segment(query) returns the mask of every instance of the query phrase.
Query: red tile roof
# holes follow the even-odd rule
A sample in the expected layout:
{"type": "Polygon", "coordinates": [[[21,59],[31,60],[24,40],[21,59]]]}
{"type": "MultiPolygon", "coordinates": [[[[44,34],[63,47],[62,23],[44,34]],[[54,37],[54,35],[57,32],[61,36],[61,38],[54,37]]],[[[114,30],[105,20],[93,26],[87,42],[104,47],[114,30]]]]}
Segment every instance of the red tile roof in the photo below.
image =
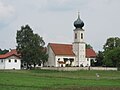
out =
{"type": "Polygon", "coordinates": [[[0,54],[0,59],[4,59],[10,57],[11,56],[15,56],[19,57],[19,55],[18,55],[16,50],[14,50],[16,49],[12,50],[9,52],[5,54],[1,55],[0,54]]]}
{"type": "Polygon", "coordinates": [[[86,49],[86,57],[89,58],[95,58],[96,56],[96,54],[94,50],[92,49],[86,49]]]}
{"type": "Polygon", "coordinates": [[[71,56],[75,56],[75,55],[72,50],[72,45],[70,44],[59,44],[53,43],[49,43],[50,46],[55,54],[56,55],[60,55],[71,56]]]}
{"type": "MultiPolygon", "coordinates": [[[[49,43],[49,44],[53,51],[55,55],[60,55],[71,56],[75,56],[75,55],[72,50],[72,44],[59,44],[53,43],[49,43]]],[[[96,54],[94,50],[92,49],[86,49],[86,56],[87,58],[91,58],[96,57],[96,54]]]]}

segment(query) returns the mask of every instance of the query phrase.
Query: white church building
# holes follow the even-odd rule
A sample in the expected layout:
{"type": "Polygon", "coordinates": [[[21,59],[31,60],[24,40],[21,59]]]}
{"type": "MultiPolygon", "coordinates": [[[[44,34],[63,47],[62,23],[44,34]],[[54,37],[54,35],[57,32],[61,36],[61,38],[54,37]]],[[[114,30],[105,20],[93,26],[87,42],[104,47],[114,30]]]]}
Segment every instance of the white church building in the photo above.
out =
{"type": "Polygon", "coordinates": [[[74,32],[74,40],[72,44],[65,44],[53,43],[49,43],[48,46],[48,62],[46,64],[47,66],[54,67],[59,67],[74,66],[80,67],[91,66],[91,60],[94,60],[95,62],[96,55],[95,51],[91,48],[87,49],[86,47],[86,43],[84,38],[85,34],[85,30],[83,28],[84,24],[82,20],[81,21],[80,16],[78,13],[78,18],[74,23],[75,29],[73,30],[74,32]]]}

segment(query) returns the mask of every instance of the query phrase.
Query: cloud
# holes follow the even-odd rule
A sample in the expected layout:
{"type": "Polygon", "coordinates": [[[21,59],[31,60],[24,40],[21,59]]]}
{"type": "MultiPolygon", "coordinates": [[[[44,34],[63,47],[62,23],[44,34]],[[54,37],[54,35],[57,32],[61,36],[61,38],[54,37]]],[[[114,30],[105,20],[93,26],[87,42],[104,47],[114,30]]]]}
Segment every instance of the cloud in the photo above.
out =
{"type": "Polygon", "coordinates": [[[13,7],[11,5],[7,4],[4,3],[0,1],[0,26],[1,28],[5,26],[9,23],[10,23],[10,22],[13,17],[15,11],[13,7]]]}
{"type": "Polygon", "coordinates": [[[0,3],[0,19],[11,17],[14,12],[14,8],[12,6],[5,4],[1,2],[0,3]]]}
{"type": "Polygon", "coordinates": [[[75,1],[71,0],[45,0],[45,3],[43,4],[41,4],[41,6],[40,10],[47,11],[54,11],[52,12],[56,11],[54,12],[59,11],[66,11],[79,10],[79,8],[83,7],[83,6],[90,1],[86,0],[82,1],[78,0],[73,0],[75,1]]]}

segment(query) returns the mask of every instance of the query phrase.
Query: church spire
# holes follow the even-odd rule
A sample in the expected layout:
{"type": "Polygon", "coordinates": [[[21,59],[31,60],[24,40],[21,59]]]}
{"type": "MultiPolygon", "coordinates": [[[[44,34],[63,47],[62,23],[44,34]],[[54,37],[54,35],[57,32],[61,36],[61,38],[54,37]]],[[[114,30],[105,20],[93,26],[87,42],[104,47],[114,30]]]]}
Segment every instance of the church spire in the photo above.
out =
{"type": "Polygon", "coordinates": [[[74,26],[77,28],[81,28],[81,30],[84,25],[84,23],[80,18],[80,12],[78,12],[78,17],[76,21],[74,22],[74,26]]]}
{"type": "Polygon", "coordinates": [[[78,10],[78,17],[80,20],[80,12],[78,10]]]}

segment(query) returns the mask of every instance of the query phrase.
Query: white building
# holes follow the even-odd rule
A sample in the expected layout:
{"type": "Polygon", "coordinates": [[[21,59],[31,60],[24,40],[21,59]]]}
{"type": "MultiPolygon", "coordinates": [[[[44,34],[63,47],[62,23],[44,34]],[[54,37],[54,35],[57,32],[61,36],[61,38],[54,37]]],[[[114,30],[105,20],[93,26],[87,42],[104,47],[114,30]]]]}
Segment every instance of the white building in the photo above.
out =
{"type": "Polygon", "coordinates": [[[71,66],[74,66],[75,65],[74,61],[75,59],[75,55],[72,51],[72,45],[68,44],[63,44],[49,43],[48,46],[48,57],[49,55],[48,59],[47,66],[60,67],[71,64],[71,66]]]}
{"type": "Polygon", "coordinates": [[[21,61],[19,56],[16,51],[17,50],[11,50],[11,51],[3,55],[0,55],[0,69],[21,69],[21,61]]]}
{"type": "Polygon", "coordinates": [[[65,44],[49,43],[48,46],[48,62],[45,64],[48,66],[58,67],[73,66],[91,66],[91,60],[95,60],[96,56],[96,55],[95,51],[91,48],[90,49],[86,49],[86,44],[84,39],[85,31],[82,27],[84,26],[84,24],[82,20],[81,21],[80,17],[78,13],[78,18],[74,23],[75,28],[74,31],[74,40],[72,44],[65,44]]]}

